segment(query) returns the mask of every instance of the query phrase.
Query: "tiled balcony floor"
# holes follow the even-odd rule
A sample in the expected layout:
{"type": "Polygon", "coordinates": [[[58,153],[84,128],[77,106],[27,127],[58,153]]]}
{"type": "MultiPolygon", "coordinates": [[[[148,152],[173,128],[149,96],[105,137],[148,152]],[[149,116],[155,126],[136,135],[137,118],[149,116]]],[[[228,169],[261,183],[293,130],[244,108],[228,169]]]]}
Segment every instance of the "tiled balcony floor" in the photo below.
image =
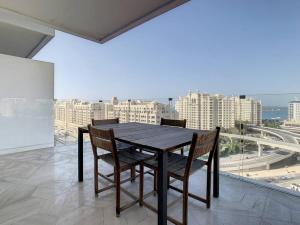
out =
{"type": "MultiPolygon", "coordinates": [[[[149,225],[156,224],[156,215],[150,211],[137,205],[122,213],[120,218],[115,217],[114,189],[103,193],[96,199],[93,192],[92,156],[89,144],[85,145],[85,180],[81,185],[77,181],[77,145],[66,146],[15,154],[0,156],[0,225],[7,225],[73,225],[78,224],[85,225],[149,225]]],[[[212,200],[212,208],[207,210],[204,204],[193,200],[189,201],[189,224],[206,224],[211,225],[215,224],[238,225],[281,225],[300,224],[300,199],[293,196],[237,180],[232,178],[221,176],[220,198],[212,200]]],[[[193,192],[204,194],[205,184],[204,173],[200,172],[192,177],[190,186],[193,192]]],[[[174,203],[168,210],[170,215],[181,218],[181,200],[174,203]]],[[[135,184],[128,183],[126,188],[138,194],[138,180],[135,184]]],[[[145,186],[149,191],[152,186],[152,177],[146,176],[145,186]]],[[[168,196],[170,203],[180,196],[171,190],[168,196]]],[[[152,197],[146,200],[155,204],[156,199],[152,197]]],[[[127,197],[122,195],[122,202],[128,201],[127,197]]],[[[105,166],[104,170],[108,170],[109,166],[105,166]]]]}

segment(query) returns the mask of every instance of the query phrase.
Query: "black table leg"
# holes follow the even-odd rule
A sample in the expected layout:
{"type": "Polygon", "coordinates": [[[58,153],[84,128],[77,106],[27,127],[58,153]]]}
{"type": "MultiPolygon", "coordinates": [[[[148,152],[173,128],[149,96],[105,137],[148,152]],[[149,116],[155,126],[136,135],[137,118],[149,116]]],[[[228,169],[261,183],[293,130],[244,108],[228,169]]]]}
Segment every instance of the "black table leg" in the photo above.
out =
{"type": "Polygon", "coordinates": [[[167,179],[168,181],[167,171],[168,153],[166,152],[159,152],[158,155],[158,225],[167,225],[167,185],[168,187],[167,179]]]}
{"type": "Polygon", "coordinates": [[[83,133],[81,129],[79,127],[78,130],[78,181],[81,182],[83,181],[83,133]]]}
{"type": "Polygon", "coordinates": [[[213,174],[214,172],[213,177],[213,196],[216,198],[220,197],[219,196],[219,144],[217,144],[217,145],[214,156],[214,160],[213,167],[214,165],[213,174]]]}

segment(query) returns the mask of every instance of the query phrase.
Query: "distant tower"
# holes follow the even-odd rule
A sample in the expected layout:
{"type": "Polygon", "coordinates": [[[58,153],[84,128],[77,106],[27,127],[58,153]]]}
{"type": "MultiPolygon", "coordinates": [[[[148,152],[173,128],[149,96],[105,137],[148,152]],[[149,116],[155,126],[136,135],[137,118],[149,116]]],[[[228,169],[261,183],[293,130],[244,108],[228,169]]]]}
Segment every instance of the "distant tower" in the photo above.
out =
{"type": "Polygon", "coordinates": [[[116,105],[118,104],[118,100],[117,97],[113,97],[111,101],[111,104],[116,105]]]}

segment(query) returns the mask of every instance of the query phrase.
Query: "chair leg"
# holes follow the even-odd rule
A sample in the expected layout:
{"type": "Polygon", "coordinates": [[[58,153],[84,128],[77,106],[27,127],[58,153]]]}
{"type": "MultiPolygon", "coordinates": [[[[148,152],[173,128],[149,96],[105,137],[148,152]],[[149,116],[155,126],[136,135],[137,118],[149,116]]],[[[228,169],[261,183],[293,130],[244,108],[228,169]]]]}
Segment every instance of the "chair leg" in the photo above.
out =
{"type": "Polygon", "coordinates": [[[139,201],[139,205],[142,206],[143,206],[143,197],[144,193],[143,195],[144,189],[144,167],[142,162],[140,165],[140,186],[139,201]]]}
{"type": "Polygon", "coordinates": [[[116,186],[117,181],[116,172],[116,168],[114,166],[114,175],[113,173],[114,177],[114,183],[116,186]]]}
{"type": "Polygon", "coordinates": [[[170,187],[170,181],[171,179],[169,175],[168,176],[167,180],[168,178],[168,190],[170,187]]]}
{"type": "Polygon", "coordinates": [[[188,195],[189,191],[188,189],[189,181],[188,179],[183,182],[183,210],[182,221],[182,225],[187,225],[188,223],[188,195]]]}
{"type": "Polygon", "coordinates": [[[207,185],[206,198],[206,202],[207,200],[206,204],[207,208],[210,208],[211,200],[211,165],[208,165],[207,168],[207,185]]]}
{"type": "Polygon", "coordinates": [[[120,171],[117,169],[115,169],[115,177],[116,193],[116,216],[119,217],[120,215],[120,171]]]}
{"type": "Polygon", "coordinates": [[[184,149],[182,147],[180,151],[182,156],[184,155],[184,149]]]}
{"type": "Polygon", "coordinates": [[[99,194],[98,193],[99,188],[98,187],[98,159],[95,158],[94,161],[94,187],[95,195],[99,194]]]}
{"type": "Polygon", "coordinates": [[[131,169],[131,182],[134,182],[136,178],[136,171],[135,166],[132,166],[131,169]]]}
{"type": "Polygon", "coordinates": [[[157,175],[157,170],[154,170],[154,185],[153,189],[154,191],[154,195],[156,195],[157,191],[157,179],[158,173],[157,175]]]}

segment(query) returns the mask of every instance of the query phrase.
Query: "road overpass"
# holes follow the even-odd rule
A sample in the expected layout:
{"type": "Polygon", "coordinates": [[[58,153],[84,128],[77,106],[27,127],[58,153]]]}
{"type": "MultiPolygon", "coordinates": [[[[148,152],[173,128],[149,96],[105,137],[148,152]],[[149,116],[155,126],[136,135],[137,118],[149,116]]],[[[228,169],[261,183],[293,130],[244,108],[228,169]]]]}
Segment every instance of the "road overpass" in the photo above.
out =
{"type": "Polygon", "coordinates": [[[226,137],[232,139],[241,139],[256,142],[258,146],[259,154],[260,156],[262,152],[262,148],[261,145],[265,145],[270,146],[275,148],[279,148],[288,150],[296,152],[300,152],[300,145],[298,144],[288,142],[278,141],[261,138],[244,135],[232,134],[225,133],[221,133],[221,136],[226,137]]]}
{"type": "Polygon", "coordinates": [[[300,135],[292,133],[293,132],[286,131],[279,129],[274,128],[260,127],[249,127],[249,129],[262,132],[267,133],[271,135],[275,136],[281,139],[283,142],[290,143],[298,144],[297,138],[298,139],[300,139],[300,135]]]}

